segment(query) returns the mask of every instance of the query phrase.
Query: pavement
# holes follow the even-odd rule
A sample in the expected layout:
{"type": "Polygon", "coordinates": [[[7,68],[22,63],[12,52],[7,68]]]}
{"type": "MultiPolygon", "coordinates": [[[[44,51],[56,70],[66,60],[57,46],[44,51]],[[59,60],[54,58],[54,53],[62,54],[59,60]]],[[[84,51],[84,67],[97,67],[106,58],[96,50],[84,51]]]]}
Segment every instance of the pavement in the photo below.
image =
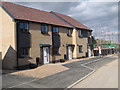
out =
{"type": "Polygon", "coordinates": [[[58,62],[60,63],[56,63],[54,64],[52,63],[43,65],[33,69],[19,70],[2,70],[2,74],[8,74],[9,73],[13,75],[17,75],[29,77],[37,78],[41,78],[56,74],[57,73],[64,71],[68,69],[70,69],[61,65],[65,64],[78,61],[90,59],[92,57],[87,57],[89,58],[85,58],[77,59],[67,60],[66,62],[62,63],[58,62]]]}
{"type": "Polygon", "coordinates": [[[51,75],[55,75],[54,74],[70,69],[61,65],[57,65],[45,64],[47,65],[43,65],[34,69],[31,69],[19,71],[11,73],[13,75],[17,75],[29,77],[38,78],[43,78],[51,75]]]}
{"type": "Polygon", "coordinates": [[[94,73],[90,76],[76,85],[71,88],[118,88],[118,60],[114,60],[116,61],[112,61],[111,63],[107,64],[104,66],[100,68],[94,73]]]}
{"type": "Polygon", "coordinates": [[[62,66],[68,68],[68,69],[57,73],[46,77],[40,78],[37,77],[33,78],[35,77],[30,77],[18,75],[9,74],[3,75],[2,80],[3,78],[3,85],[2,83],[3,88],[67,88],[80,79],[84,78],[87,75],[95,70],[96,70],[101,67],[115,60],[116,58],[117,60],[117,57],[109,56],[107,57],[97,57],[85,60],[81,60],[76,62],[66,63],[68,64],[64,63],[63,62],[62,66]]]}

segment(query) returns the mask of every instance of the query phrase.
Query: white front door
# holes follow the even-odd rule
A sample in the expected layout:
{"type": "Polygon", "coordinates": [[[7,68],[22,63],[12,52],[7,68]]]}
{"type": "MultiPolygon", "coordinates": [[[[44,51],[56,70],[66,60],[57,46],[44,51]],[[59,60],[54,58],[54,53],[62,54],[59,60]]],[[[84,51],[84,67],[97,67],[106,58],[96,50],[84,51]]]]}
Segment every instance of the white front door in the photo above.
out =
{"type": "Polygon", "coordinates": [[[48,64],[49,62],[49,48],[48,47],[44,47],[43,50],[43,60],[44,64],[48,64]]]}
{"type": "Polygon", "coordinates": [[[88,57],[91,57],[91,49],[89,45],[88,48],[88,57]]]}
{"type": "Polygon", "coordinates": [[[72,58],[72,47],[70,45],[68,48],[68,59],[71,60],[72,58]]]}

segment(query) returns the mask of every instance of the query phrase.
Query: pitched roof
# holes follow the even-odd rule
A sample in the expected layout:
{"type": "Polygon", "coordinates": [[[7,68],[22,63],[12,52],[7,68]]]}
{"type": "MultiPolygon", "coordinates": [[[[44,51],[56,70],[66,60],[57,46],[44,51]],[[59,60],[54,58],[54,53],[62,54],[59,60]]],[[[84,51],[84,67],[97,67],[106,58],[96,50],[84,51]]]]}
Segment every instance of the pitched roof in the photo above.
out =
{"type": "Polygon", "coordinates": [[[86,30],[91,30],[91,29],[79,22],[71,17],[68,16],[63,14],[58,13],[51,11],[51,13],[53,13],[60,17],[69,23],[77,28],[88,29],[86,30]]]}
{"type": "Polygon", "coordinates": [[[6,10],[7,10],[8,13],[15,19],[25,20],[37,22],[50,24],[55,25],[57,25],[67,27],[72,27],[63,21],[59,19],[55,16],[48,12],[32,8],[19,5],[8,2],[2,2],[2,7],[6,10]]]}

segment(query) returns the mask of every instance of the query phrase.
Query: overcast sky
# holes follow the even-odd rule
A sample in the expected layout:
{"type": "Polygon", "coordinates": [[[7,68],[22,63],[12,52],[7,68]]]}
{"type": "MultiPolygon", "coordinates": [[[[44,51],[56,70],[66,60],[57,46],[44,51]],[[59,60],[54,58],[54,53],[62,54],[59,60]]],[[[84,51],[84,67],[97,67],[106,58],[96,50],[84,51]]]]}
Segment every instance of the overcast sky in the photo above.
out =
{"type": "Polygon", "coordinates": [[[116,42],[117,41],[118,27],[118,3],[116,2],[17,2],[17,4],[19,4],[30,7],[46,11],[52,11],[60,13],[71,16],[72,17],[80,22],[85,25],[92,29],[93,29],[93,35],[97,38],[105,39],[109,39],[113,40],[112,39],[116,42]]]}

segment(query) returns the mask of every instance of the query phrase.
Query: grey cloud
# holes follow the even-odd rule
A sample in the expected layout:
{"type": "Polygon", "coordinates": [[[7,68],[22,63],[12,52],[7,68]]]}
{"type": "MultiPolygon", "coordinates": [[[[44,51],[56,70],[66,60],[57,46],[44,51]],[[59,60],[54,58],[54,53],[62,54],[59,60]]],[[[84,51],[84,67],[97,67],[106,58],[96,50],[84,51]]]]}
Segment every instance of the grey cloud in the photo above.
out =
{"type": "Polygon", "coordinates": [[[15,3],[19,4],[27,6],[26,5],[28,6],[42,10],[49,11],[53,11],[65,14],[66,12],[66,15],[68,11],[69,13],[69,9],[72,7],[76,7],[74,6],[79,5],[79,2],[75,3],[77,2],[17,2],[15,3]]]}

